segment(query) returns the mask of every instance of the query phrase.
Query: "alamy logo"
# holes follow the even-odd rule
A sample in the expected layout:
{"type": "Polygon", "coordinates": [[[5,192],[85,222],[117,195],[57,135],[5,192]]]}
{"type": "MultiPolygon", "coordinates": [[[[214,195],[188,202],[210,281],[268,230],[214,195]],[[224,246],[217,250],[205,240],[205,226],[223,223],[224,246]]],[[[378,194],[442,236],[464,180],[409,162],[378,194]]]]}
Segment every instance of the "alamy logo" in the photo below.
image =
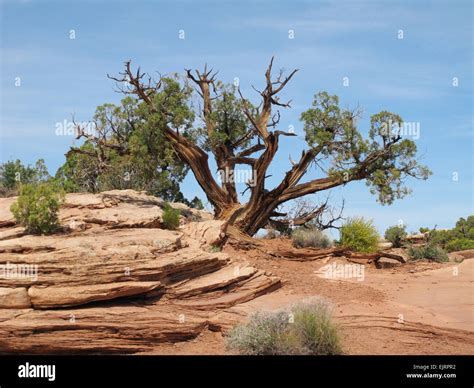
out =
{"type": "Polygon", "coordinates": [[[388,136],[392,136],[397,135],[407,137],[411,137],[415,140],[419,139],[421,134],[420,127],[421,126],[420,122],[403,122],[401,123],[390,120],[381,124],[381,129],[380,131],[382,135],[388,136]]]}
{"type": "Polygon", "coordinates": [[[16,264],[8,262],[5,264],[0,264],[0,278],[7,279],[19,279],[28,278],[33,281],[37,281],[38,277],[38,264],[26,264],[24,263],[20,264],[16,264]]]}
{"type": "Polygon", "coordinates": [[[18,370],[18,378],[46,378],[50,381],[55,381],[55,365],[30,365],[28,362],[24,365],[19,365],[18,370]]]}
{"type": "Polygon", "coordinates": [[[256,185],[256,170],[252,169],[251,170],[247,169],[231,169],[227,168],[218,170],[218,179],[219,183],[246,183],[248,186],[253,187],[256,185]]]}
{"type": "Polygon", "coordinates": [[[359,281],[364,281],[365,275],[365,266],[361,264],[341,264],[334,263],[323,266],[318,272],[322,274],[324,278],[331,279],[344,279],[355,278],[359,281]]]}

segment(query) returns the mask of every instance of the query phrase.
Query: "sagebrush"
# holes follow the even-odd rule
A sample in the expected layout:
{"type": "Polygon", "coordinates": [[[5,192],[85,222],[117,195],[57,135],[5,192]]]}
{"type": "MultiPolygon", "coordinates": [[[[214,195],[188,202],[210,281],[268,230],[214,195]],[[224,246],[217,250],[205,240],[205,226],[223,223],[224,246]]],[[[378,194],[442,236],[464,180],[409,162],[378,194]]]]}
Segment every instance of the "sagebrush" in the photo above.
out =
{"type": "Polygon", "coordinates": [[[332,355],[341,353],[341,349],[337,326],[333,322],[329,305],[323,301],[318,299],[298,303],[287,311],[265,312],[259,312],[252,315],[248,323],[234,328],[229,334],[227,341],[228,348],[241,354],[250,355],[332,355]]]}
{"type": "Polygon", "coordinates": [[[326,248],[331,247],[333,243],[331,239],[321,231],[315,228],[300,227],[294,230],[291,235],[292,243],[294,247],[300,248],[309,247],[322,248],[326,248]]]}

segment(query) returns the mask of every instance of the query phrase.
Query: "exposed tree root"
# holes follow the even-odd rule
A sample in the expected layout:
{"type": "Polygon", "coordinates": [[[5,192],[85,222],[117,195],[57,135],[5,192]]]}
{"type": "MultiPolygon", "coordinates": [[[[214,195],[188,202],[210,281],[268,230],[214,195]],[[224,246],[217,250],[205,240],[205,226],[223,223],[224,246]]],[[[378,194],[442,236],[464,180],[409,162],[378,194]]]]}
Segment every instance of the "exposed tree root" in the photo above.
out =
{"type": "Polygon", "coordinates": [[[373,253],[357,253],[347,250],[341,254],[337,253],[333,254],[336,256],[344,256],[349,259],[365,260],[369,263],[374,262],[376,263],[383,257],[395,260],[403,264],[407,262],[402,256],[390,253],[385,251],[381,251],[373,253]]]}
{"type": "Polygon", "coordinates": [[[382,257],[392,259],[404,264],[407,261],[402,256],[384,251],[380,251],[373,253],[364,253],[354,252],[347,248],[341,247],[336,247],[324,249],[312,248],[299,248],[273,249],[266,243],[250,237],[235,227],[229,226],[227,230],[227,242],[235,248],[244,250],[253,249],[259,250],[267,255],[280,259],[296,261],[308,261],[319,260],[331,257],[344,257],[349,261],[359,263],[364,262],[368,264],[373,263],[377,264],[382,257]]]}

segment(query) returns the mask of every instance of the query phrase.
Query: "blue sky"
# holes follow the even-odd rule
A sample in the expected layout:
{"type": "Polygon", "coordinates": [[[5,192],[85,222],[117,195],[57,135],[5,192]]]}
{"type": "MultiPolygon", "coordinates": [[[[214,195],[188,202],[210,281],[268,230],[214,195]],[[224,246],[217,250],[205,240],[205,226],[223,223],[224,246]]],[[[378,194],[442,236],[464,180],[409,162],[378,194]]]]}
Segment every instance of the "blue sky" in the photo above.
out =
{"type": "MultiPolygon", "coordinates": [[[[292,109],[282,110],[281,129],[286,130],[291,124],[298,135],[303,135],[299,115],[310,106],[314,93],[324,90],[339,95],[342,107],[363,106],[364,112],[361,129],[366,128],[371,115],[385,109],[400,114],[405,121],[420,123],[420,138],[415,140],[423,161],[435,174],[427,181],[411,181],[412,195],[388,207],[379,205],[363,183],[354,183],[333,191],[330,196],[336,205],[345,198],[345,216],[362,215],[373,219],[380,231],[402,219],[411,231],[426,226],[451,227],[459,217],[473,214],[473,198],[472,31],[472,1],[262,1],[258,2],[228,1],[123,2],[119,1],[1,1],[1,162],[18,158],[29,164],[43,157],[52,174],[64,161],[64,155],[73,141],[72,136],[56,136],[56,123],[71,119],[72,115],[79,121],[90,120],[96,106],[108,102],[118,102],[122,96],[114,92],[114,84],[105,75],[120,72],[124,61],[130,59],[145,71],[182,72],[184,68],[197,68],[206,63],[218,70],[222,81],[231,82],[238,76],[243,93],[250,98],[257,98],[250,85],[262,86],[264,72],[272,55],[276,57],[274,68],[301,69],[285,89],[283,97],[292,100],[292,109]],[[179,30],[184,30],[185,39],[179,39],[179,30]],[[75,39],[70,39],[70,30],[75,30],[75,39]],[[349,85],[343,86],[344,77],[348,77],[349,85]],[[458,78],[458,86],[453,85],[453,77],[458,78]],[[290,39],[289,30],[293,30],[294,38],[290,39]],[[22,84],[16,87],[17,76],[22,84]],[[455,172],[459,180],[452,180],[455,172]]],[[[278,155],[270,171],[269,185],[276,184],[290,166],[289,155],[296,161],[305,145],[304,140],[284,137],[278,155]]],[[[188,176],[181,187],[185,195],[205,198],[192,176],[188,176]]],[[[308,174],[308,178],[318,177],[315,169],[308,174]]]]}

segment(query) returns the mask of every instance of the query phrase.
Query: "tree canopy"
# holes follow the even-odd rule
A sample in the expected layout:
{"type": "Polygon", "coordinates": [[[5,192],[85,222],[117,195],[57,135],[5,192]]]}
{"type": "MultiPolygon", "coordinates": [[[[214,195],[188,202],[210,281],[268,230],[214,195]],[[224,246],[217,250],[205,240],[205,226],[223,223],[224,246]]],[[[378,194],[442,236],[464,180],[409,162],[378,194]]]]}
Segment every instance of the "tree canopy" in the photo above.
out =
{"type": "MultiPolygon", "coordinates": [[[[77,125],[77,137],[86,139],[80,147],[73,147],[67,155],[67,161],[61,173],[91,190],[100,190],[108,185],[122,188],[132,183],[122,178],[127,172],[134,185],[166,198],[179,198],[179,184],[190,169],[214,209],[215,218],[226,220],[242,232],[252,235],[259,229],[286,216],[277,210],[285,202],[363,179],[381,204],[389,204],[411,192],[405,183],[407,178],[427,179],[431,171],[416,160],[417,149],[414,141],[402,137],[399,130],[404,122],[399,115],[386,111],[372,115],[367,137],[357,128],[361,111],[340,108],[338,97],[325,92],[317,93],[310,108],[301,114],[307,147],[275,187],[267,187],[267,172],[277,152],[281,136],[292,136],[296,134],[278,129],[281,108],[290,108],[290,103],[280,101],[279,94],[297,72],[293,71],[286,76],[282,71],[273,76],[273,57],[266,71],[264,89],[257,91],[261,101],[254,105],[235,85],[226,85],[216,78],[217,73],[205,66],[202,71],[186,70],[183,78],[177,75],[160,77],[156,80],[140,70],[132,71],[131,63],[126,61],[124,73],[109,78],[115,80],[120,91],[126,95],[120,106],[106,104],[98,108],[93,119],[95,133],[89,133],[83,126],[77,125]],[[241,203],[242,196],[238,194],[235,179],[216,180],[208,159],[211,154],[219,171],[235,172],[240,164],[252,168],[253,179],[246,183],[249,196],[247,203],[241,203]],[[318,177],[306,181],[302,179],[310,168],[314,168],[318,177]]],[[[303,214],[299,217],[307,221],[313,216],[319,216],[327,205],[326,201],[309,214],[303,214]]]]}

